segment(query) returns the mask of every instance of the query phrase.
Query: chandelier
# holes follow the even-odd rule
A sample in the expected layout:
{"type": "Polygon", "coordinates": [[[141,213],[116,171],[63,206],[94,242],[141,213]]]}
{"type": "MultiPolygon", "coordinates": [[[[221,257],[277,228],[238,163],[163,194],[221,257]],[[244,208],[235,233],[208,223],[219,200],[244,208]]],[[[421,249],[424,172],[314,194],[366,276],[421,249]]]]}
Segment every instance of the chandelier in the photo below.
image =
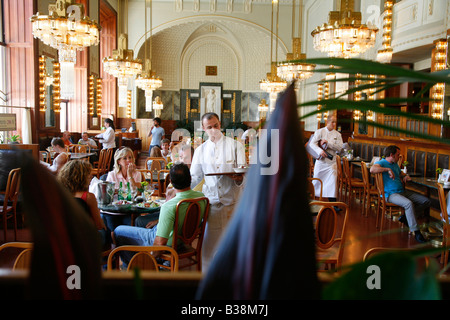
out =
{"type": "Polygon", "coordinates": [[[87,47],[99,44],[99,36],[100,26],[94,21],[89,19],[89,17],[84,16],[84,5],[78,4],[73,0],[59,0],[54,4],[49,4],[49,15],[41,15],[39,12],[31,17],[32,32],[35,38],[38,38],[47,45],[59,50],[67,51],[67,54],[76,57],[76,50],[82,50],[87,47]]]}
{"type": "Polygon", "coordinates": [[[301,32],[302,16],[302,0],[300,0],[299,9],[299,14],[298,37],[294,37],[295,4],[295,0],[293,0],[293,4],[292,15],[293,13],[292,24],[293,28],[292,33],[292,53],[288,53],[286,57],[286,61],[280,62],[277,67],[277,75],[283,79],[290,82],[290,81],[297,80],[301,81],[310,78],[313,74],[315,68],[315,64],[302,63],[296,60],[306,60],[306,55],[301,53],[301,40],[300,36],[301,32]]]}
{"type": "MultiPolygon", "coordinates": [[[[128,38],[126,30],[125,32],[119,34],[117,49],[112,51],[112,55],[103,59],[103,70],[107,73],[117,78],[118,79],[119,95],[119,107],[128,107],[128,84],[129,78],[136,76],[142,72],[142,62],[138,59],[134,59],[134,51],[128,49],[128,38]]],[[[127,18],[128,12],[128,4],[126,4],[126,8],[124,16],[127,18]]],[[[120,13],[121,1],[119,0],[118,6],[119,8],[119,12],[118,16],[120,17],[120,13]]],[[[127,29],[127,19],[124,23],[126,29],[127,29]]]]}
{"type": "MultiPolygon", "coordinates": [[[[271,72],[267,73],[266,78],[260,81],[260,86],[261,90],[271,93],[273,95],[284,90],[287,86],[287,82],[279,77],[277,74],[277,65],[276,65],[278,46],[278,20],[279,4],[277,0],[273,0],[272,3],[271,29],[271,41],[270,50],[271,68],[271,72]],[[276,2],[277,19],[276,26],[277,33],[276,38],[276,43],[275,50],[276,54],[275,63],[272,59],[273,45],[273,32],[274,2],[276,2]]],[[[273,100],[273,97],[270,99],[273,100]]]]}
{"type": "Polygon", "coordinates": [[[58,50],[61,73],[61,97],[69,99],[73,97],[74,93],[74,66],[76,62],[76,55],[77,51],[81,51],[85,48],[91,46],[99,45],[99,36],[100,26],[93,20],[85,16],[84,7],[82,4],[78,4],[73,0],[59,0],[52,4],[48,5],[49,15],[44,15],[37,13],[30,18],[32,27],[32,32],[34,37],[40,39],[43,43],[52,47],[58,50]]]}
{"type": "MultiPolygon", "coordinates": [[[[152,111],[152,99],[153,91],[161,87],[162,85],[162,80],[156,76],[156,73],[152,70],[152,66],[151,62],[152,58],[152,1],[145,0],[145,59],[145,69],[143,73],[137,78],[135,82],[136,86],[145,91],[146,101],[146,111],[152,111]],[[147,15],[148,7],[150,10],[150,38],[148,46],[147,44],[147,22],[148,20],[147,15]],[[149,59],[146,57],[149,56],[149,59]]],[[[155,105],[155,110],[159,110],[158,109],[155,105]]],[[[160,102],[160,97],[155,97],[158,98],[160,102]]]]}
{"type": "Polygon", "coordinates": [[[329,57],[348,58],[353,58],[364,52],[375,44],[376,38],[377,28],[371,25],[361,24],[361,12],[353,12],[354,0],[341,0],[341,7],[340,11],[333,11],[329,12],[328,23],[323,24],[312,31],[314,49],[318,51],[327,53],[329,57]]]}

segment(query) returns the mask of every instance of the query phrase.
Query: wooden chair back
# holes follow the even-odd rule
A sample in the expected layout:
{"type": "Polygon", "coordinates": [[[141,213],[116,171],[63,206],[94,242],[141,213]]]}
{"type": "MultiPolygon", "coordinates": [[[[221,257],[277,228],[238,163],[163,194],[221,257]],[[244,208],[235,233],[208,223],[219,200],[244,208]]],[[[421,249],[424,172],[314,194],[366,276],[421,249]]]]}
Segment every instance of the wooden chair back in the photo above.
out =
{"type": "Polygon", "coordinates": [[[158,172],[158,184],[161,188],[160,192],[160,196],[164,196],[166,192],[167,187],[170,183],[170,170],[166,169],[163,169],[158,172]],[[164,176],[164,181],[162,184],[161,180],[164,176]]]}
{"type": "Polygon", "coordinates": [[[111,158],[112,160],[114,148],[109,148],[107,149],[101,149],[98,162],[94,163],[94,165],[93,174],[97,176],[97,178],[99,178],[104,174],[108,173],[110,170],[111,158]]]}
{"type": "Polygon", "coordinates": [[[113,270],[113,261],[114,256],[121,251],[127,251],[136,252],[128,264],[127,270],[131,271],[137,268],[141,270],[152,271],[159,272],[160,268],[168,269],[172,272],[177,272],[179,268],[179,259],[178,254],[174,248],[166,246],[135,246],[127,245],[118,247],[112,250],[108,256],[107,265],[107,270],[109,271],[113,270]],[[166,255],[170,256],[170,266],[164,266],[155,259],[153,253],[169,253],[166,255]]]}
{"type": "Polygon", "coordinates": [[[73,145],[72,150],[73,153],[89,153],[91,148],[90,147],[89,145],[81,145],[77,144],[79,145],[73,145]]]}
{"type": "Polygon", "coordinates": [[[308,153],[307,152],[309,167],[308,174],[309,172],[309,177],[313,177],[314,175],[314,158],[308,153]]]}
{"type": "Polygon", "coordinates": [[[339,268],[342,261],[343,249],[345,241],[346,228],[348,217],[348,205],[342,202],[335,202],[317,201],[313,203],[316,206],[321,206],[315,221],[315,231],[316,245],[323,255],[322,258],[327,256],[327,251],[329,251],[331,256],[323,260],[324,263],[328,263],[335,265],[339,268]],[[338,215],[334,207],[340,207],[342,210],[338,215]]]}
{"type": "Polygon", "coordinates": [[[27,270],[30,268],[31,262],[32,257],[33,243],[25,242],[10,242],[4,244],[0,246],[0,252],[9,248],[14,248],[23,249],[17,256],[14,262],[12,269],[15,270],[27,270]]]}
{"type": "Polygon", "coordinates": [[[310,200],[323,200],[322,193],[323,195],[323,183],[321,179],[317,178],[309,178],[308,176],[308,191],[310,198],[310,200]],[[315,188],[313,182],[314,181],[318,181],[320,184],[320,191],[319,196],[318,198],[315,194],[315,188]]]}
{"type": "Polygon", "coordinates": [[[342,181],[343,180],[343,176],[342,161],[341,157],[338,155],[336,155],[336,159],[337,173],[337,177],[338,181],[342,181]]]}
{"type": "MultiPolygon", "coordinates": [[[[196,265],[197,267],[197,271],[201,271],[201,256],[204,233],[209,213],[209,200],[205,197],[201,197],[197,198],[180,200],[177,205],[174,226],[172,244],[172,248],[178,252],[179,259],[189,259],[188,263],[180,267],[184,268],[189,266],[196,265]],[[187,205],[187,207],[184,221],[180,231],[178,228],[180,210],[187,205]],[[200,202],[205,202],[205,207],[204,212],[202,217],[202,212],[200,202]],[[181,240],[182,245],[178,244],[181,240]]],[[[162,255],[161,258],[166,259],[166,255],[162,255]]]]}
{"type": "Polygon", "coordinates": [[[145,165],[147,169],[152,170],[156,170],[158,171],[166,168],[167,163],[165,159],[162,157],[147,157],[145,161],[145,165]],[[148,165],[148,161],[150,160],[152,161],[150,167],[148,165]]]}
{"type": "Polygon", "coordinates": [[[21,168],[16,168],[9,171],[6,187],[4,194],[5,195],[0,213],[2,216],[3,223],[4,237],[5,243],[7,240],[7,220],[11,217],[14,221],[14,232],[15,240],[17,240],[17,205],[20,189],[20,184],[21,168]]]}
{"type": "Polygon", "coordinates": [[[346,189],[346,181],[344,177],[342,165],[342,158],[338,155],[336,155],[336,165],[337,171],[338,197],[341,198],[342,198],[344,190],[345,187],[346,189]]]}
{"type": "MultiPolygon", "coordinates": [[[[407,248],[395,248],[377,247],[373,247],[365,252],[363,259],[364,262],[378,254],[379,254],[387,252],[394,252],[392,253],[401,252],[405,252],[412,251],[415,249],[407,248]]],[[[428,256],[422,256],[424,257],[419,257],[424,259],[424,265],[426,269],[429,265],[430,260],[428,256]]]]}
{"type": "Polygon", "coordinates": [[[392,219],[392,211],[393,209],[397,209],[402,212],[404,212],[404,208],[400,206],[388,202],[388,200],[385,195],[383,178],[382,173],[378,173],[376,174],[375,175],[375,180],[376,186],[378,193],[378,201],[379,205],[377,211],[377,223],[376,227],[378,228],[378,223],[380,223],[380,230],[381,232],[383,228],[383,224],[382,222],[386,212],[387,211],[389,210],[389,212],[392,219]],[[379,215],[381,215],[380,219],[379,215]]]}
{"type": "Polygon", "coordinates": [[[371,188],[370,181],[369,172],[366,163],[363,161],[361,161],[361,170],[364,186],[365,189],[368,190],[371,188]]]}
{"type": "Polygon", "coordinates": [[[47,151],[39,151],[39,160],[47,163],[51,163],[51,159],[50,159],[51,157],[49,152],[47,151]]]}
{"type": "Polygon", "coordinates": [[[343,178],[350,186],[351,182],[351,178],[350,167],[348,159],[344,157],[343,159],[342,157],[342,168],[343,178]]]}
{"type": "Polygon", "coordinates": [[[441,257],[441,262],[445,268],[448,263],[449,253],[448,249],[450,244],[450,229],[448,213],[446,195],[444,189],[442,185],[438,183],[438,194],[440,205],[442,217],[443,225],[442,246],[447,249],[442,252],[441,257]]]}
{"type": "Polygon", "coordinates": [[[378,173],[376,174],[375,175],[375,183],[380,199],[381,202],[387,202],[386,198],[385,197],[384,184],[383,180],[382,173],[378,173]]]}

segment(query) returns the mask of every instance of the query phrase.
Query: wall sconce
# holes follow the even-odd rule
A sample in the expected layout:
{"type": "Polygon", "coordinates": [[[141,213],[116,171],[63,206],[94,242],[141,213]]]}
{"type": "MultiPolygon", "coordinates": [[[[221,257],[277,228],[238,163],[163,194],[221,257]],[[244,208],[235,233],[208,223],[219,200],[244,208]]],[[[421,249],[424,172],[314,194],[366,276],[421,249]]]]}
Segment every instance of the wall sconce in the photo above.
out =
{"type": "MultiPolygon", "coordinates": [[[[323,89],[324,85],[323,83],[319,83],[317,89],[317,99],[318,101],[322,101],[323,97],[323,89]]],[[[322,115],[323,114],[319,113],[317,115],[317,120],[320,122],[322,119],[322,115]]],[[[317,107],[318,110],[320,110],[322,109],[322,105],[320,103],[317,107]]]]}
{"type": "Polygon", "coordinates": [[[92,117],[97,117],[101,114],[102,102],[102,82],[101,84],[102,79],[101,78],[97,78],[93,75],[92,74],[89,78],[88,99],[88,103],[89,115],[94,116],[92,117]]]}
{"type": "Polygon", "coordinates": [[[131,118],[131,95],[132,91],[131,90],[127,90],[127,118],[131,118]]]}
{"type": "MultiPolygon", "coordinates": [[[[354,110],[353,112],[353,116],[354,120],[358,120],[361,118],[362,114],[360,110],[354,110]]],[[[361,99],[362,94],[361,91],[356,91],[354,94],[354,101],[360,101],[361,99]]],[[[361,84],[361,79],[360,81],[361,75],[362,74],[356,74],[355,87],[356,88],[358,88],[361,84]]]]}
{"type": "Polygon", "coordinates": [[[47,74],[46,69],[46,60],[45,56],[40,56],[39,59],[39,112],[47,112],[47,102],[46,87],[51,85],[53,86],[52,95],[52,100],[53,108],[55,112],[60,112],[60,64],[57,62],[53,62],[53,76],[47,74]]]}
{"type": "Polygon", "coordinates": [[[96,116],[99,117],[100,117],[102,109],[102,80],[103,79],[99,78],[97,80],[97,109],[96,116]]]}
{"type": "Polygon", "coordinates": [[[89,88],[88,99],[89,115],[94,115],[94,94],[95,96],[94,84],[95,80],[93,75],[92,74],[89,78],[89,88]]]}
{"type": "MultiPolygon", "coordinates": [[[[441,71],[446,69],[447,61],[447,53],[448,45],[446,39],[441,39],[434,41],[435,47],[432,52],[432,67],[431,72],[441,71]]],[[[431,90],[430,95],[433,100],[431,104],[431,117],[438,119],[443,119],[444,103],[444,97],[445,83],[437,83],[431,90]]]]}
{"type": "Polygon", "coordinates": [[[53,84],[53,100],[54,112],[59,113],[61,109],[60,105],[61,101],[61,91],[60,86],[61,88],[60,68],[60,63],[58,62],[53,62],[53,79],[54,77],[53,84]]]}
{"type": "Polygon", "coordinates": [[[45,61],[45,57],[40,55],[39,60],[39,107],[40,107],[39,111],[42,112],[46,112],[46,106],[45,89],[46,85],[45,81],[46,76],[45,61]]]}

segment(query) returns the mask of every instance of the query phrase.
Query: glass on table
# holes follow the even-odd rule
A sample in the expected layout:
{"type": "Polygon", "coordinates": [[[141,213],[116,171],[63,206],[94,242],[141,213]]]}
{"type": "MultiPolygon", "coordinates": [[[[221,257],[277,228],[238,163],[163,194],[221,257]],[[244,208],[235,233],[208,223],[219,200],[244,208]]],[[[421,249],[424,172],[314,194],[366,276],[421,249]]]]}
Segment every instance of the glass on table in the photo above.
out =
{"type": "Polygon", "coordinates": [[[147,202],[151,201],[151,198],[155,190],[153,188],[149,187],[148,187],[144,189],[143,195],[145,199],[147,202]]]}

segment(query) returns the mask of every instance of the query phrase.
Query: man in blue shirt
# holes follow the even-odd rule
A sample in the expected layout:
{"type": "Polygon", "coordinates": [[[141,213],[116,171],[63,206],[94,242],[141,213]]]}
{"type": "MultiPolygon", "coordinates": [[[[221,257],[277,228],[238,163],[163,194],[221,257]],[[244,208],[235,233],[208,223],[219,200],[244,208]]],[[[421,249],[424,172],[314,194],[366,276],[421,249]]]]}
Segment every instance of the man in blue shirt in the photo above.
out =
{"type": "Polygon", "coordinates": [[[149,150],[149,157],[150,155],[151,150],[154,146],[158,146],[160,149],[161,147],[161,141],[164,137],[165,133],[164,129],[161,126],[161,120],[158,116],[153,119],[154,124],[151,128],[149,133],[148,136],[151,140],[149,150]]]}
{"type": "Polygon", "coordinates": [[[426,242],[418,227],[415,211],[419,211],[419,207],[422,210],[430,207],[431,203],[430,199],[422,195],[404,188],[402,181],[404,182],[412,180],[408,175],[403,173],[398,165],[398,163],[400,156],[400,149],[396,146],[393,145],[386,147],[384,153],[385,159],[378,161],[371,167],[370,172],[374,174],[378,173],[382,173],[383,179],[385,196],[388,202],[401,206],[405,209],[405,216],[400,217],[400,221],[407,224],[411,232],[414,232],[415,238],[418,242],[426,242]]]}

